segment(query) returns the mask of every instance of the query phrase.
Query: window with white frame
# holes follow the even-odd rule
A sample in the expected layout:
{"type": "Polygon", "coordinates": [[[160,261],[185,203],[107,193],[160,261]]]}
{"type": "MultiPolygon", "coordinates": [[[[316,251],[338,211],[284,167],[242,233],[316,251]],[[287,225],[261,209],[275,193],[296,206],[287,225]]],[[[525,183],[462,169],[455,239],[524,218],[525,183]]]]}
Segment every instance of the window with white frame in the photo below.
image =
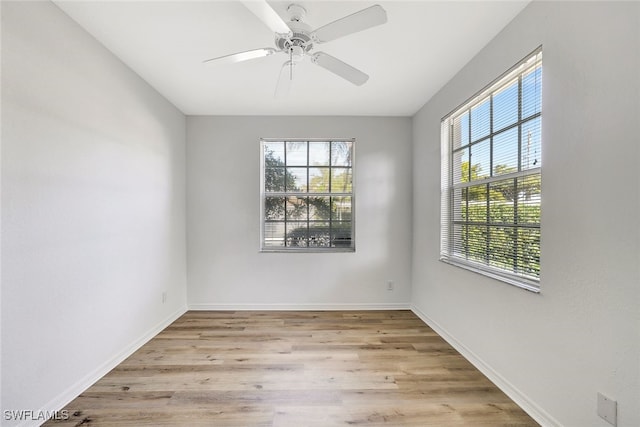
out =
{"type": "Polygon", "coordinates": [[[354,231],[354,207],[355,203],[353,177],[354,140],[279,140],[261,139],[261,251],[291,251],[300,252],[323,251],[334,252],[355,250],[354,231]]]}
{"type": "Polygon", "coordinates": [[[442,120],[441,260],[484,274],[533,291],[539,291],[540,267],[541,164],[541,109],[542,49],[537,50],[459,108],[442,120]]]}

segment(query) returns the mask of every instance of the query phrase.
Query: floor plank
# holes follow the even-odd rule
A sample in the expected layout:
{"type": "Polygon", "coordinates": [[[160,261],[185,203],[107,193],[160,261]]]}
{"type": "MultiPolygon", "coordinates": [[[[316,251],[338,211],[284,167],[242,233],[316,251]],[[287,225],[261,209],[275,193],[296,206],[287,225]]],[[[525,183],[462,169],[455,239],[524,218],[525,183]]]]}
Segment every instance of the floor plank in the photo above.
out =
{"type": "Polygon", "coordinates": [[[448,344],[410,311],[294,311],[187,312],[64,408],[71,414],[69,420],[50,420],[45,426],[139,426],[310,427],[355,426],[526,427],[539,425],[448,344]]]}

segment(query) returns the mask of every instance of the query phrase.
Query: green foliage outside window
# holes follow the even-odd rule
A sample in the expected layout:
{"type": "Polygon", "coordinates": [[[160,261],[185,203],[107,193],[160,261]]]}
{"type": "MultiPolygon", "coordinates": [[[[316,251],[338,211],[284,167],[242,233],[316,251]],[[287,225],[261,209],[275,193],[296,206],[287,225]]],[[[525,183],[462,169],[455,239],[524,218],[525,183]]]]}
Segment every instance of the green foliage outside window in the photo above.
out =
{"type": "MultiPolygon", "coordinates": [[[[478,177],[481,168],[476,164],[469,169],[469,162],[462,162],[461,167],[461,182],[479,182],[479,184],[460,189],[458,216],[453,222],[460,225],[456,229],[460,234],[460,245],[457,251],[459,255],[471,260],[488,264],[502,269],[511,270],[527,276],[538,277],[540,272],[540,232],[538,227],[527,228],[515,227],[528,224],[539,226],[541,210],[540,200],[541,188],[540,174],[497,181],[487,184],[482,184],[478,177]]],[[[503,174],[515,172],[514,168],[498,165],[494,168],[503,174]]]]}
{"type": "Polygon", "coordinates": [[[441,227],[441,259],[534,291],[539,289],[540,267],[542,138],[542,50],[538,48],[489,86],[469,98],[470,100],[442,120],[442,151],[448,154],[443,157],[443,181],[441,227]]]}
{"type": "Polygon", "coordinates": [[[352,194],[353,190],[351,158],[352,142],[308,142],[276,142],[265,144],[263,153],[264,159],[264,226],[268,231],[263,238],[263,247],[312,248],[352,248],[352,194]],[[296,159],[285,161],[287,149],[292,151],[296,159]],[[295,153],[301,147],[308,157],[295,153]],[[326,151],[326,160],[322,160],[322,148],[326,151]],[[313,153],[314,163],[306,164],[313,153]]]}

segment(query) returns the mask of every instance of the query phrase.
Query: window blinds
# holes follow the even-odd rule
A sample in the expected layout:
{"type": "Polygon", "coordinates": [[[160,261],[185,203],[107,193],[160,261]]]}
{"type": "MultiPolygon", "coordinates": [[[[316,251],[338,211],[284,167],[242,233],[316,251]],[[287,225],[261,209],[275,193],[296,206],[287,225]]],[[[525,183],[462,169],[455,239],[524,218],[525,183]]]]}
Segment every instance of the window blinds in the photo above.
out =
{"type": "Polygon", "coordinates": [[[540,260],[541,167],[541,109],[542,51],[540,47],[534,52],[442,121],[442,164],[441,259],[509,282],[533,290],[539,290],[540,260]]]}

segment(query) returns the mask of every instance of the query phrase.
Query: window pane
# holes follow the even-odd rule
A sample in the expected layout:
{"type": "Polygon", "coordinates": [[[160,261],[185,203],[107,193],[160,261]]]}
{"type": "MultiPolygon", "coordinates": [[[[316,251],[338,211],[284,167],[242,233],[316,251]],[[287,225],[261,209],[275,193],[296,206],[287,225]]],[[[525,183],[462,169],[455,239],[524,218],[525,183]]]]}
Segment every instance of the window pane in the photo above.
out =
{"type": "Polygon", "coordinates": [[[523,75],[522,80],[522,118],[525,119],[541,111],[541,94],[542,72],[542,67],[539,66],[523,75]]]}
{"type": "Polygon", "coordinates": [[[492,223],[514,223],[515,207],[514,199],[515,195],[515,180],[512,179],[503,181],[495,182],[490,185],[489,221],[492,223]]]}
{"type": "Polygon", "coordinates": [[[307,242],[308,231],[306,222],[286,222],[286,247],[307,247],[308,241],[307,242]]]}
{"type": "Polygon", "coordinates": [[[517,122],[518,118],[518,96],[519,88],[518,81],[517,79],[493,95],[493,132],[496,132],[504,128],[517,122]]]}
{"type": "Polygon", "coordinates": [[[541,184],[540,175],[534,175],[521,178],[518,181],[518,215],[517,222],[523,224],[540,224],[541,204],[541,184]]]}
{"type": "Polygon", "coordinates": [[[517,248],[517,271],[522,274],[536,278],[539,277],[540,271],[540,229],[525,229],[518,229],[517,248]]]}
{"type": "Polygon", "coordinates": [[[331,247],[342,247],[347,248],[351,246],[351,222],[333,222],[331,230],[331,247]]]}
{"type": "Polygon", "coordinates": [[[467,257],[468,250],[468,246],[467,231],[468,226],[462,225],[454,224],[453,229],[453,245],[452,249],[453,255],[463,258],[467,257]]]}
{"type": "Polygon", "coordinates": [[[264,216],[266,220],[284,220],[285,204],[285,197],[266,197],[264,207],[264,216]]]}
{"type": "Polygon", "coordinates": [[[286,178],[286,191],[291,192],[302,192],[306,191],[307,185],[307,168],[289,168],[289,166],[286,170],[287,177],[286,178]]]}
{"type": "Polygon", "coordinates": [[[286,214],[287,220],[306,220],[308,212],[307,209],[307,202],[306,198],[302,197],[297,197],[288,197],[286,204],[286,214]]]}
{"type": "Polygon", "coordinates": [[[468,188],[467,196],[468,198],[468,216],[470,222],[487,222],[487,193],[486,195],[487,185],[480,185],[478,186],[473,186],[468,188]]]}
{"type": "Polygon", "coordinates": [[[309,168],[309,192],[318,193],[329,193],[329,180],[330,168],[326,167],[324,168],[309,168]]]}
{"type": "Polygon", "coordinates": [[[348,141],[332,141],[331,144],[331,164],[334,166],[351,166],[352,160],[352,142],[348,141]]]}
{"type": "Polygon", "coordinates": [[[293,177],[292,177],[285,173],[285,167],[270,167],[265,169],[264,184],[265,182],[265,192],[278,192],[285,191],[285,175],[287,178],[287,182],[291,185],[293,185],[293,177]]]}
{"type": "Polygon", "coordinates": [[[352,197],[331,197],[331,219],[340,221],[349,220],[349,222],[352,218],[352,197]]]}
{"type": "Polygon", "coordinates": [[[330,197],[308,197],[309,211],[309,218],[312,220],[329,220],[331,215],[330,197]]]}
{"type": "Polygon", "coordinates": [[[471,142],[474,142],[490,134],[490,99],[488,98],[471,109],[471,142]]]}
{"type": "Polygon", "coordinates": [[[453,154],[453,175],[454,183],[465,182],[469,182],[469,155],[470,151],[468,147],[454,153],[453,154]]]}
{"type": "Polygon", "coordinates": [[[489,176],[491,171],[490,155],[491,157],[490,148],[490,139],[486,139],[470,147],[470,159],[472,166],[471,165],[470,176],[472,181],[475,180],[484,178],[489,176]]]}
{"type": "Polygon", "coordinates": [[[514,270],[515,244],[515,229],[510,227],[489,227],[489,242],[488,246],[489,264],[505,270],[514,270]]]}
{"type": "Polygon", "coordinates": [[[525,170],[533,168],[541,167],[541,128],[540,117],[528,121],[523,124],[521,130],[522,148],[521,170],[525,170]]]}
{"type": "Polygon", "coordinates": [[[268,222],[264,224],[264,247],[283,247],[285,243],[285,226],[284,222],[268,222]]]}
{"type": "Polygon", "coordinates": [[[294,141],[292,142],[286,142],[286,162],[287,166],[307,166],[307,142],[302,142],[294,141]]]}
{"type": "Polygon", "coordinates": [[[487,231],[486,227],[472,226],[467,227],[466,245],[468,249],[468,258],[480,262],[486,261],[487,257],[487,231]]]}
{"type": "Polygon", "coordinates": [[[284,147],[284,142],[269,142],[264,144],[264,150],[265,166],[269,167],[278,166],[285,166],[284,147]]]}
{"type": "Polygon", "coordinates": [[[495,135],[493,139],[493,174],[494,176],[518,171],[518,129],[517,127],[495,135]]]}
{"type": "Polygon", "coordinates": [[[352,168],[332,168],[331,173],[331,193],[350,193],[352,190],[352,168]]]}
{"type": "Polygon", "coordinates": [[[315,248],[329,247],[331,246],[330,231],[329,223],[323,222],[315,222],[310,224],[309,231],[309,247],[317,247],[315,248]]]}
{"type": "Polygon", "coordinates": [[[460,147],[465,146],[469,144],[469,112],[467,111],[460,116],[456,117],[453,121],[453,136],[452,134],[453,147],[451,147],[455,150],[460,147]]]}
{"type": "Polygon", "coordinates": [[[467,196],[467,188],[457,189],[453,189],[453,221],[465,221],[467,218],[467,208],[466,204],[467,196]]]}
{"type": "Polygon", "coordinates": [[[330,142],[319,142],[313,141],[309,143],[309,166],[329,166],[330,152],[330,142]]]}

